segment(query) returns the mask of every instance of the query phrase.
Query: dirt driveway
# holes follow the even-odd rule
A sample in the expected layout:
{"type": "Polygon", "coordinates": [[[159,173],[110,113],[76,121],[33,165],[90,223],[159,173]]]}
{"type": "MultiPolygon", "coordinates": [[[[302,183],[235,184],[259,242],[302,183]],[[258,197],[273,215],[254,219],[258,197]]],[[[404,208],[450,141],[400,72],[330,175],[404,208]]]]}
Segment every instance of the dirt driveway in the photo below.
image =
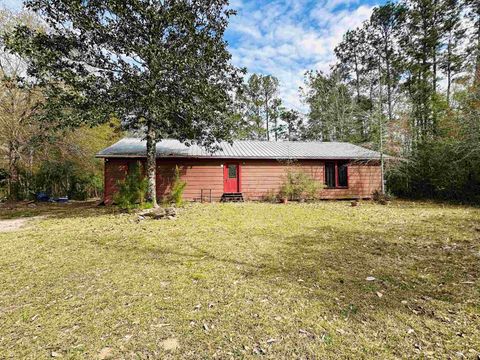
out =
{"type": "Polygon", "coordinates": [[[35,216],[37,217],[24,218],[10,219],[0,220],[0,233],[6,232],[10,232],[18,230],[24,227],[29,223],[34,220],[40,219],[44,217],[42,216],[35,216]]]}

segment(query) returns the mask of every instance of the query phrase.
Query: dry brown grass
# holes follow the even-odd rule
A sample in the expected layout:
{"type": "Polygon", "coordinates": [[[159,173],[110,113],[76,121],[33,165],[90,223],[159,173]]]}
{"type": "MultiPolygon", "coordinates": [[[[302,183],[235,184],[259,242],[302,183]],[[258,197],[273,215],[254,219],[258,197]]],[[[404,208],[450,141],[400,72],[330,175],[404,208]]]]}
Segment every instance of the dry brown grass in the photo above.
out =
{"type": "MultiPolygon", "coordinates": [[[[191,205],[182,210],[178,220],[148,220],[137,223],[134,215],[115,214],[113,209],[68,205],[28,209],[28,216],[51,214],[48,218],[33,223],[24,230],[0,234],[0,358],[50,358],[52,354],[70,358],[94,358],[100,356],[119,358],[362,358],[476,358],[480,351],[480,209],[427,203],[395,202],[386,207],[366,202],[354,208],[345,202],[322,202],[315,204],[233,204],[191,205]]],[[[0,219],[24,215],[24,210],[0,210],[0,219]]]]}

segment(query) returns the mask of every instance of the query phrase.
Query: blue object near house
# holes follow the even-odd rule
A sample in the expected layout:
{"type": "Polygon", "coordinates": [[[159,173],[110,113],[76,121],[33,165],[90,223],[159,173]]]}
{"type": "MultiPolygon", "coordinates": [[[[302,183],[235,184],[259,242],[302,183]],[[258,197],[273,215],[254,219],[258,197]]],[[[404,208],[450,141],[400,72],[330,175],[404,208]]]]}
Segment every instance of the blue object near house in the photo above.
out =
{"type": "Polygon", "coordinates": [[[42,202],[46,202],[50,201],[50,197],[44,192],[38,192],[36,195],[36,197],[37,201],[42,202]]]}
{"type": "Polygon", "coordinates": [[[36,200],[40,202],[50,202],[55,203],[53,202],[60,203],[68,203],[69,201],[68,196],[61,197],[55,198],[51,198],[47,193],[43,192],[38,192],[36,195],[36,200]]]}

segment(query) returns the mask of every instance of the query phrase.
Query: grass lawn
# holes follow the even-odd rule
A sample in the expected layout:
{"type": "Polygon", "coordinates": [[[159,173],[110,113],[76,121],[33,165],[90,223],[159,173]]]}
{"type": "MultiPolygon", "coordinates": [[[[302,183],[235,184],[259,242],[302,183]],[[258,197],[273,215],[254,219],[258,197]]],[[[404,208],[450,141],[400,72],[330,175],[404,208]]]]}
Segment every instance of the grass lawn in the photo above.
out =
{"type": "Polygon", "coordinates": [[[187,205],[176,220],[147,220],[137,223],[135,215],[115,214],[112,208],[96,208],[89,205],[54,205],[22,210],[0,210],[0,218],[51,214],[46,218],[36,219],[20,230],[0,234],[0,358],[125,358],[129,359],[184,358],[305,358],[478,358],[480,350],[480,208],[398,201],[386,206],[368,203],[352,208],[348,202],[322,202],[314,204],[269,204],[257,203],[235,204],[187,205]]]}

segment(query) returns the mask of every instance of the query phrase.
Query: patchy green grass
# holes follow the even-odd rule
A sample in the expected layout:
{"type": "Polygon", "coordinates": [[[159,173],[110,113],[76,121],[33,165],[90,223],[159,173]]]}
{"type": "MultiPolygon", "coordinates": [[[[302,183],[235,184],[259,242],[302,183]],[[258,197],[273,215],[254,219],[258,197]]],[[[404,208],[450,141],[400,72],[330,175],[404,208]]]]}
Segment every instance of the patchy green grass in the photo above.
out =
{"type": "MultiPolygon", "coordinates": [[[[51,214],[48,218],[34,221],[25,229],[10,233],[0,233],[0,358],[49,358],[53,355],[76,359],[102,357],[142,359],[149,358],[371,358],[477,358],[480,351],[480,210],[476,208],[396,201],[388,206],[366,203],[351,208],[347,202],[322,202],[315,204],[220,204],[187,206],[176,220],[147,220],[137,223],[135,215],[115,214],[113,209],[71,205],[41,207],[27,210],[29,216],[51,214]]],[[[0,210],[0,218],[10,218],[13,211],[19,217],[21,210],[0,210]]]]}

